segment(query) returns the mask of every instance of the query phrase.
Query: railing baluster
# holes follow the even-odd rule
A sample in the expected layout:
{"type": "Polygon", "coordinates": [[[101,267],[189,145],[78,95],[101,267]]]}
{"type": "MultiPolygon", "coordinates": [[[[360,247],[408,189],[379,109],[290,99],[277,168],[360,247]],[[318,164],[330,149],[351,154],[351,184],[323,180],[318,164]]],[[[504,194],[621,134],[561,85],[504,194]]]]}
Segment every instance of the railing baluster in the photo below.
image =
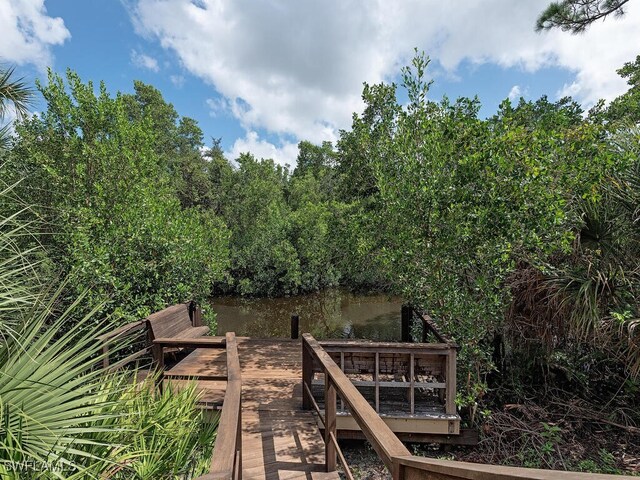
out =
{"type": "Polygon", "coordinates": [[[413,353],[411,353],[409,361],[410,391],[410,413],[413,415],[415,411],[415,390],[414,367],[414,362],[415,358],[413,353]]]}
{"type": "Polygon", "coordinates": [[[333,432],[330,436],[331,440],[335,447],[337,452],[338,458],[343,469],[344,473],[348,480],[355,480],[349,468],[345,458],[340,448],[336,438],[333,432]]]}
{"type": "MultiPolygon", "coordinates": [[[[344,353],[342,350],[340,353],[341,366],[341,370],[344,372],[345,367],[344,364],[344,353]]],[[[340,398],[340,408],[341,412],[344,412],[344,402],[342,398],[340,398]]]]}
{"type": "Polygon", "coordinates": [[[331,441],[331,435],[335,436],[337,432],[336,413],[337,401],[336,388],[329,374],[325,372],[325,453],[326,457],[325,461],[326,471],[331,472],[336,470],[336,447],[331,441]]]}
{"type": "Polygon", "coordinates": [[[446,373],[446,396],[445,413],[449,415],[455,415],[456,413],[455,397],[456,393],[456,359],[457,353],[455,348],[450,348],[447,356],[446,373]]]}
{"type": "Polygon", "coordinates": [[[375,352],[375,369],[374,373],[375,391],[375,407],[377,413],[380,409],[380,403],[379,398],[380,394],[379,375],[379,352],[375,352]]]}

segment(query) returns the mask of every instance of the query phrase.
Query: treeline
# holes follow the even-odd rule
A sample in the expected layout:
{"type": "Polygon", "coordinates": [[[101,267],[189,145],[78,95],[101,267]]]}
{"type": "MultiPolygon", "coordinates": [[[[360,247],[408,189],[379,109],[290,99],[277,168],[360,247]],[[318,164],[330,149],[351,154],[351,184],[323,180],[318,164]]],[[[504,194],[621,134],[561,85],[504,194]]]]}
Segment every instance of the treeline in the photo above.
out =
{"type": "Polygon", "coordinates": [[[133,94],[108,95],[106,87],[85,83],[71,70],[64,79],[51,73],[47,84],[37,86],[47,102],[47,110],[17,125],[13,147],[3,152],[2,177],[35,212],[34,219],[42,226],[48,275],[68,278],[68,298],[89,290],[90,302],[121,321],[140,317],[167,304],[192,297],[203,301],[215,292],[248,295],[290,295],[337,285],[358,289],[378,289],[398,293],[437,316],[446,332],[464,346],[460,361],[469,368],[469,403],[482,396],[489,380],[517,367],[545,385],[551,375],[587,387],[590,377],[581,370],[585,358],[601,354],[619,377],[640,372],[638,325],[639,259],[639,184],[640,58],[619,70],[630,85],[629,91],[606,106],[602,102],[586,113],[572,99],[503,102],[493,117],[481,119],[479,99],[429,100],[426,73],[428,59],[417,55],[411,67],[403,69],[403,86],[409,103],[401,105],[396,84],[364,85],[365,108],[335,145],[301,142],[294,170],[245,154],[236,159],[225,158],[218,140],[208,149],[196,121],[182,116],[151,86],[136,81],[133,94]]]}
{"type": "Polygon", "coordinates": [[[18,124],[12,147],[2,151],[2,177],[29,208],[42,231],[39,238],[46,250],[45,275],[67,279],[69,301],[88,290],[87,308],[101,303],[101,312],[121,321],[137,319],[172,302],[195,298],[204,303],[214,293],[275,296],[306,292],[340,284],[361,288],[388,287],[368,255],[368,238],[360,238],[357,224],[368,221],[353,202],[339,194],[335,171],[336,153],[330,143],[319,146],[301,142],[297,169],[291,171],[267,159],[257,159],[248,153],[230,161],[225,158],[218,139],[208,149],[196,120],[180,116],[155,87],[135,81],[133,94],[108,95],[106,86],[83,82],[75,72],[68,71],[65,78],[50,72],[47,83],[37,85],[47,104],[45,111],[18,124]]]}

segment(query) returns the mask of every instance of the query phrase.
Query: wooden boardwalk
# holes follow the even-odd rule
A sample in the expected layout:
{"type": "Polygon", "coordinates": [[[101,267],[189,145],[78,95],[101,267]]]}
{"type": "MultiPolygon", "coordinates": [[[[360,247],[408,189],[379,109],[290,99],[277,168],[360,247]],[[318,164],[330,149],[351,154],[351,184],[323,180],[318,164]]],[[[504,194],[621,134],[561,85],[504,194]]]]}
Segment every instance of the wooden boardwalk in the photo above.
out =
{"type": "MultiPolygon", "coordinates": [[[[325,473],[325,446],[313,413],[302,409],[302,396],[301,377],[302,362],[300,341],[276,339],[258,339],[238,337],[238,350],[240,361],[242,381],[242,470],[244,479],[339,479],[337,472],[325,473]]],[[[202,393],[202,402],[210,407],[221,406],[227,381],[214,379],[226,375],[226,355],[224,349],[197,349],[165,373],[165,380],[179,385],[184,377],[201,376],[197,386],[202,393]]]]}
{"type": "Polygon", "coordinates": [[[209,411],[223,407],[209,471],[198,480],[267,479],[339,479],[336,468],[339,461],[347,478],[353,478],[337,441],[339,406],[343,401],[350,416],[394,478],[402,480],[454,479],[493,480],[614,480],[620,476],[567,472],[477,464],[413,456],[386,422],[389,416],[380,400],[379,391],[385,388],[408,389],[409,423],[414,424],[421,418],[414,401],[423,391],[444,392],[445,421],[450,435],[456,429],[455,406],[455,346],[441,337],[438,344],[384,344],[373,342],[333,341],[318,342],[309,334],[303,334],[302,340],[237,338],[231,331],[223,337],[193,337],[201,328],[198,311],[189,303],[172,306],[141,321],[122,326],[98,338],[103,348],[102,368],[115,370],[151,352],[154,368],[162,372],[164,388],[180,388],[187,378],[197,378],[197,385],[202,394],[202,406],[209,411]],[[110,349],[125,337],[130,338],[134,333],[142,345],[142,349],[110,364],[110,349]],[[172,352],[177,348],[196,349],[171,368],[165,360],[165,349],[172,352]],[[322,384],[324,408],[320,408],[312,391],[322,384]],[[362,393],[367,388],[374,389],[374,397],[367,399],[362,393]],[[315,414],[324,426],[324,438],[320,435],[315,414]],[[177,332],[171,332],[180,323],[185,325],[177,332]],[[189,316],[190,324],[183,322],[185,315],[189,316]]]}

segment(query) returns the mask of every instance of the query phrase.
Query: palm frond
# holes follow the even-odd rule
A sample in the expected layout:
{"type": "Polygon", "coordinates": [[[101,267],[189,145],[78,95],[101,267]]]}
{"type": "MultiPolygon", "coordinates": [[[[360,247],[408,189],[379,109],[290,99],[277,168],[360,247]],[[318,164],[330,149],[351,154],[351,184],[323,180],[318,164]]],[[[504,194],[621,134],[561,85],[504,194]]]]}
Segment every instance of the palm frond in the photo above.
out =
{"type": "Polygon", "coordinates": [[[7,69],[0,69],[0,119],[4,118],[7,114],[11,105],[16,114],[17,118],[21,119],[27,116],[29,112],[29,108],[33,105],[35,92],[33,88],[22,78],[15,78],[15,67],[11,67],[7,69]]]}

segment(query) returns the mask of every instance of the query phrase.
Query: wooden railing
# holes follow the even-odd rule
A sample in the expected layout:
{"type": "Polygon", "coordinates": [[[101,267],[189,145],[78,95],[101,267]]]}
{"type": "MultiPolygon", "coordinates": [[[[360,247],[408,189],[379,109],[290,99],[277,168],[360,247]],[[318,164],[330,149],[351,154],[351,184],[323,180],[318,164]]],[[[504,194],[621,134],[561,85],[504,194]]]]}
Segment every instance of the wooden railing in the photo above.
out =
{"type": "MultiPolygon", "coordinates": [[[[439,460],[413,456],[385,423],[323,347],[310,334],[304,334],[302,341],[303,369],[303,408],[316,410],[324,426],[325,436],[325,462],[327,471],[335,471],[338,457],[347,473],[348,469],[336,440],[337,396],[347,404],[350,412],[367,439],[391,473],[394,480],[454,480],[458,479],[479,480],[591,480],[620,479],[622,476],[531,469],[439,460]],[[318,364],[325,377],[325,408],[323,416],[312,394],[310,380],[313,376],[313,362],[318,364]]],[[[352,478],[348,472],[347,477],[352,478]]]]}
{"type": "Polygon", "coordinates": [[[234,480],[242,478],[241,402],[241,394],[242,388],[241,373],[236,338],[234,332],[226,333],[225,342],[226,346],[227,384],[221,414],[218,425],[216,440],[211,460],[211,465],[209,473],[200,477],[196,480],[234,480]]]}
{"type": "Polygon", "coordinates": [[[436,322],[431,316],[410,305],[403,305],[401,309],[401,342],[412,342],[411,330],[411,326],[414,320],[418,320],[421,326],[421,342],[424,343],[428,342],[428,336],[433,335],[438,342],[448,344],[457,348],[457,345],[448,337],[441,332],[436,322]]]}
{"type": "Polygon", "coordinates": [[[147,341],[146,335],[141,335],[141,331],[146,330],[146,323],[143,319],[122,326],[97,337],[96,340],[102,344],[102,365],[105,370],[114,371],[142,357],[150,352],[151,348],[147,341]],[[116,351],[122,352],[127,345],[133,345],[132,340],[135,334],[140,336],[145,346],[134,351],[125,357],[120,359],[114,363],[110,363],[113,348],[115,347],[116,351]]]}
{"type": "Polygon", "coordinates": [[[398,468],[394,464],[394,457],[410,456],[409,451],[389,428],[331,357],[327,351],[309,334],[303,334],[302,343],[303,367],[303,408],[318,407],[311,393],[310,380],[313,374],[313,363],[318,364],[324,374],[325,396],[324,422],[325,439],[326,471],[335,471],[338,450],[337,442],[333,442],[337,432],[336,423],[337,395],[346,403],[351,414],[379,456],[391,471],[394,479],[399,478],[394,472],[398,468]]]}
{"type": "Polygon", "coordinates": [[[347,374],[359,374],[361,370],[372,372],[372,380],[350,379],[356,387],[374,387],[374,409],[380,413],[380,388],[408,389],[409,409],[408,414],[416,414],[416,389],[426,389],[436,391],[444,405],[444,413],[448,415],[456,415],[455,397],[456,393],[456,361],[457,353],[456,346],[451,344],[400,344],[392,342],[373,342],[346,340],[319,341],[320,346],[339,364],[342,371],[347,374]],[[400,376],[401,380],[385,381],[380,379],[381,373],[388,375],[393,374],[400,376]]]}
{"type": "MultiPolygon", "coordinates": [[[[146,319],[141,320],[129,323],[96,337],[96,340],[102,344],[102,352],[101,359],[103,368],[111,372],[119,369],[134,361],[135,361],[148,354],[152,353],[153,346],[148,334],[148,327],[146,319]],[[111,363],[113,353],[118,353],[121,355],[116,355],[117,361],[111,363]],[[121,359],[123,352],[128,353],[128,355],[121,359]],[[138,341],[133,341],[137,335],[138,341]]],[[[200,306],[194,301],[186,302],[191,322],[194,327],[202,326],[202,315],[200,306]]]]}

